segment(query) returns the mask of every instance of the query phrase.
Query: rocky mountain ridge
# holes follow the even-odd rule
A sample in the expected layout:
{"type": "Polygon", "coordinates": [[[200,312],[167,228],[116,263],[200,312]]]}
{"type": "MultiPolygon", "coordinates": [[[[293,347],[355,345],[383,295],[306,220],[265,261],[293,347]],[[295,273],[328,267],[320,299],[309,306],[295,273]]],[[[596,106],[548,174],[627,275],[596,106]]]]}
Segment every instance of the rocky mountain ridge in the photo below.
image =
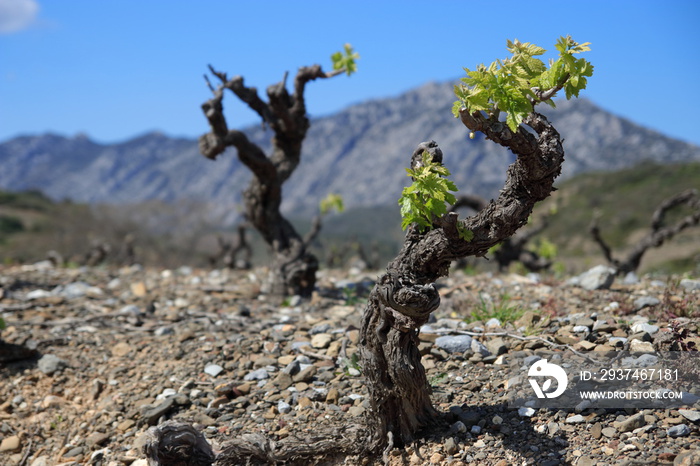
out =
{"type": "MultiPolygon", "coordinates": [[[[480,136],[470,141],[467,130],[449,111],[453,101],[452,83],[429,83],[396,97],[367,101],[326,117],[314,119],[306,140],[300,166],[285,186],[283,208],[289,213],[305,215],[315,211],[319,200],[332,192],[341,194],[347,206],[394,205],[407,181],[404,169],[415,146],[421,141],[434,139],[441,145],[454,180],[464,193],[477,193],[485,197],[495,196],[504,179],[506,166],[512,162],[513,154],[480,136]]],[[[55,199],[70,199],[81,202],[126,204],[153,200],[206,202],[222,211],[237,212],[236,205],[251,175],[230,149],[214,163],[200,156],[195,140],[169,137],[160,133],[149,133],[121,143],[101,145],[82,135],[70,138],[49,134],[19,137],[0,143],[0,189],[15,191],[38,189],[55,199]]],[[[564,138],[567,155],[562,179],[584,172],[618,170],[648,160],[666,163],[700,160],[700,147],[670,138],[607,112],[586,99],[559,101],[556,109],[541,108],[552,120],[564,138]]],[[[245,130],[250,138],[266,149],[270,134],[258,125],[245,130]]]]}

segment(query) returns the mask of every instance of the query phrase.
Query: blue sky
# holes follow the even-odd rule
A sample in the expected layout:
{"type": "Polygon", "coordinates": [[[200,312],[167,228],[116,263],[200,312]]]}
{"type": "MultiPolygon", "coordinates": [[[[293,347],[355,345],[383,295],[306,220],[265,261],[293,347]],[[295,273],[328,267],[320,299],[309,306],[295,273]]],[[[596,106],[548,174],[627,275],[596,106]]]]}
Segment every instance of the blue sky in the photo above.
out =
{"type": "MultiPolygon", "coordinates": [[[[325,1],[121,0],[0,0],[0,142],[19,135],[49,132],[70,136],[81,132],[102,143],[122,141],[155,129],[173,136],[196,137],[208,129],[199,105],[211,96],[202,77],[209,63],[231,75],[241,74],[248,84],[262,90],[303,65],[318,63],[330,70],[330,54],[349,41],[361,56],[357,75],[314,82],[307,88],[307,107],[312,116],[323,116],[364,100],[393,96],[430,81],[456,80],[463,75],[462,68],[506,57],[505,40],[514,38],[552,49],[557,36],[570,34],[576,41],[593,43],[587,57],[595,65],[595,73],[583,95],[611,112],[680,139],[700,145],[699,92],[700,1],[630,1],[469,1],[355,0],[351,2],[325,1]]],[[[256,116],[230,96],[225,101],[230,127],[243,127],[257,122],[256,116]]]]}

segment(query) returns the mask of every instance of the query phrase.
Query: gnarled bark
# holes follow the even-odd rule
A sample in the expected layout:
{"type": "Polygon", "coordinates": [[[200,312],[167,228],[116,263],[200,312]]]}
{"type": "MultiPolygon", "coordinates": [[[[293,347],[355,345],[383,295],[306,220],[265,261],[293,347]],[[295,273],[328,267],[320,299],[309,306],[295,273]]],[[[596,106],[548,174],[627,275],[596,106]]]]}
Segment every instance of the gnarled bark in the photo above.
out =
{"type": "MultiPolygon", "coordinates": [[[[545,214],[540,217],[539,224],[524,231],[519,232],[515,235],[503,241],[494,253],[500,272],[505,271],[512,262],[520,262],[528,270],[532,272],[537,272],[551,267],[551,261],[539,256],[535,251],[525,249],[525,247],[532,238],[540,233],[548,226],[549,214],[545,214]]],[[[476,195],[464,195],[457,198],[456,203],[450,208],[451,212],[463,207],[470,208],[478,212],[484,208],[487,204],[486,200],[476,195]]]]}
{"type": "Polygon", "coordinates": [[[606,259],[621,275],[636,271],[639,267],[644,254],[648,249],[659,247],[685,229],[700,224],[700,197],[696,189],[688,189],[662,202],[652,215],[652,220],[648,234],[635,244],[624,259],[617,259],[613,255],[610,247],[601,236],[597,218],[593,219],[589,231],[595,241],[600,247],[606,259]],[[685,216],[672,226],[664,227],[664,220],[668,211],[684,204],[691,208],[692,212],[685,216]]]}
{"type": "MultiPolygon", "coordinates": [[[[448,274],[451,261],[466,256],[482,256],[491,247],[511,236],[526,223],[536,202],[545,199],[553,190],[553,181],[560,173],[564,153],[559,135],[543,115],[531,113],[523,122],[534,130],[535,135],[520,127],[514,134],[505,124],[480,114],[461,111],[461,120],[470,130],[483,132],[488,138],[511,149],[519,157],[508,169],[508,177],[499,197],[474,215],[461,221],[453,211],[434,221],[434,228],[424,233],[410,226],[403,246],[397,257],[391,262],[371,293],[362,320],[360,347],[363,371],[367,379],[372,411],[370,416],[371,448],[377,453],[389,443],[399,446],[412,441],[417,432],[440,421],[440,417],[430,401],[430,388],[421,362],[418,347],[418,330],[439,306],[440,296],[433,284],[437,279],[448,274]],[[470,242],[460,238],[459,229],[470,229],[474,235],[470,242]]],[[[436,143],[432,141],[418,146],[412,157],[412,163],[419,159],[416,155],[428,151],[435,161],[442,161],[442,154],[436,143]]]]}
{"type": "Polygon", "coordinates": [[[211,131],[199,138],[199,149],[204,156],[213,160],[230,146],[236,148],[240,161],[249,168],[254,176],[248,188],[244,191],[245,217],[260,233],[273,252],[274,257],[265,291],[276,296],[295,295],[309,296],[314,289],[318,260],[308,251],[307,244],[280,212],[282,197],[282,186],[299,164],[303,140],[310,125],[305,106],[304,92],[307,82],[320,78],[327,78],[340,74],[343,70],[325,73],[319,65],[299,68],[294,81],[294,91],[291,95],[286,87],[286,75],[280,83],[267,87],[268,102],[264,102],[259,96],[256,88],[244,86],[243,77],[237,76],[229,79],[225,73],[215,71],[210,65],[210,70],[222,83],[216,88],[209,86],[215,96],[202,105],[202,109],[209,122],[211,131]],[[225,89],[230,90],[260,116],[264,124],[273,129],[272,152],[268,157],[258,145],[251,142],[243,132],[229,129],[223,113],[223,98],[225,89]]]}

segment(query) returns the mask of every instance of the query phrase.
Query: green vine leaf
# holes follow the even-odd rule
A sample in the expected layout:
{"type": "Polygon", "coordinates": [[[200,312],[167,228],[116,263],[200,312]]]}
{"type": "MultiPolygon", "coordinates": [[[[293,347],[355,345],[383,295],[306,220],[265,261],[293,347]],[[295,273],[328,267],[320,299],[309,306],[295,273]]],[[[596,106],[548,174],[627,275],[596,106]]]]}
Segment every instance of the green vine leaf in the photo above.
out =
{"type": "Polygon", "coordinates": [[[464,227],[460,224],[459,223],[457,227],[460,238],[467,242],[469,242],[473,239],[474,235],[473,231],[470,230],[464,227]]]}
{"type": "Polygon", "coordinates": [[[402,229],[406,229],[410,224],[416,224],[422,232],[428,230],[433,226],[433,219],[447,213],[448,207],[457,201],[453,193],[457,191],[456,185],[445,177],[451,175],[448,169],[441,164],[433,162],[431,157],[427,151],[422,154],[422,163],[416,169],[406,169],[407,175],[413,178],[413,184],[403,189],[402,196],[399,200],[402,218],[402,229]]]}
{"type": "Polygon", "coordinates": [[[349,76],[358,70],[355,61],[361,57],[355,52],[350,44],[344,44],[344,52],[338,51],[331,55],[331,59],[333,63],[333,70],[343,70],[349,76]]]}
{"type": "Polygon", "coordinates": [[[319,206],[320,213],[323,215],[333,210],[334,210],[340,213],[344,211],[344,205],[342,196],[338,194],[332,193],[327,195],[324,199],[320,201],[319,206]]]}
{"type": "Polygon", "coordinates": [[[547,52],[543,48],[527,42],[522,43],[516,39],[507,41],[507,50],[513,55],[503,60],[496,60],[487,67],[481,63],[475,70],[465,69],[467,77],[461,79],[462,84],[455,87],[455,94],[458,100],[453,105],[453,113],[457,118],[464,107],[470,112],[484,111],[497,119],[499,112],[505,112],[508,127],[515,132],[526,116],[532,112],[536,104],[545,102],[554,108],[553,99],[559,90],[563,89],[567,99],[578,96],[581,90],[586,89],[587,79],[593,75],[593,67],[587,60],[573,56],[591,50],[588,42],[579,44],[569,36],[559,38],[554,47],[559,53],[557,60],[550,60],[549,67],[538,57],[547,52]]]}

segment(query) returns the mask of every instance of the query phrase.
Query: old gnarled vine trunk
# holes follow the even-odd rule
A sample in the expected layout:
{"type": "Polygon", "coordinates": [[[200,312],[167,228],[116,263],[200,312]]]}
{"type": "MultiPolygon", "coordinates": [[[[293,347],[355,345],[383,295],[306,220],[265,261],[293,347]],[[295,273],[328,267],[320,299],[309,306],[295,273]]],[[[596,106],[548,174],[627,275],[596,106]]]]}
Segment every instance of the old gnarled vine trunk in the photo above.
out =
{"type": "MultiPolygon", "coordinates": [[[[515,133],[504,124],[478,113],[471,114],[461,111],[461,120],[471,131],[480,131],[496,142],[509,148],[519,157],[509,168],[507,181],[499,197],[473,216],[461,221],[454,212],[434,220],[433,229],[423,233],[410,226],[400,253],[389,265],[371,293],[362,318],[360,349],[363,372],[367,379],[372,411],[369,417],[370,429],[369,448],[377,452],[389,445],[401,446],[411,442],[417,432],[438,422],[440,417],[430,400],[430,387],[420,360],[418,345],[418,330],[439,306],[440,296],[433,284],[438,278],[447,275],[452,261],[467,256],[482,256],[491,247],[511,236],[526,223],[536,202],[546,198],[553,190],[553,181],[560,173],[564,155],[559,135],[543,115],[532,113],[523,121],[535,131],[535,135],[520,127],[515,133]],[[459,230],[465,228],[473,232],[473,239],[467,242],[460,237],[459,230]]],[[[426,150],[437,161],[442,161],[442,154],[436,143],[432,141],[420,144],[412,158],[426,150]]]]}
{"type": "Polygon", "coordinates": [[[258,95],[256,88],[244,86],[243,77],[237,76],[230,79],[223,73],[209,69],[222,82],[216,89],[210,86],[214,96],[201,106],[212,130],[199,138],[199,150],[205,156],[213,160],[228,147],[236,147],[240,161],[249,168],[254,176],[243,195],[246,219],[255,227],[272,250],[274,258],[264,291],[277,296],[294,295],[309,296],[314,289],[318,260],[309,252],[307,243],[280,212],[282,197],[282,187],[300,162],[302,143],[310,126],[305,105],[304,92],[307,82],[320,78],[328,78],[340,74],[343,70],[325,73],[319,65],[300,68],[294,80],[294,91],[291,95],[286,88],[286,77],[279,83],[267,88],[268,102],[264,102],[258,95]],[[223,113],[223,94],[227,88],[260,116],[264,124],[273,130],[272,153],[268,156],[241,131],[229,129],[223,113]]]}

